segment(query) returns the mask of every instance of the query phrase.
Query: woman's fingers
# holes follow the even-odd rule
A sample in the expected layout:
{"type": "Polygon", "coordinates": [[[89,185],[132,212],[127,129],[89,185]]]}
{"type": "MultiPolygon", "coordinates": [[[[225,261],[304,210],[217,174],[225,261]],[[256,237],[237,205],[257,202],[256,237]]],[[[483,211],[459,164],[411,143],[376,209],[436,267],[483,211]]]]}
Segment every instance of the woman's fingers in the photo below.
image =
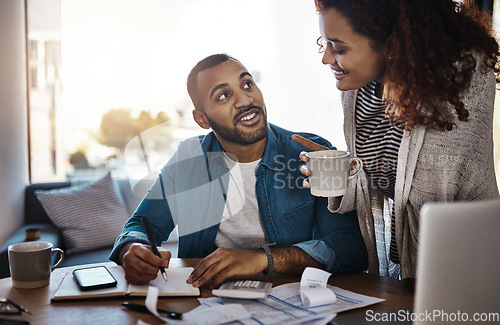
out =
{"type": "Polygon", "coordinates": [[[308,169],[306,165],[301,165],[300,167],[300,171],[303,175],[308,176],[312,175],[311,174],[310,170],[308,169]]]}
{"type": "Polygon", "coordinates": [[[305,162],[306,162],[310,159],[309,158],[306,151],[302,151],[299,155],[299,159],[305,162]]]}
{"type": "MultiPolygon", "coordinates": [[[[318,144],[310,140],[296,134],[292,135],[292,139],[299,144],[308,149],[314,151],[325,150],[329,150],[329,148],[318,144]]],[[[310,170],[307,167],[307,165],[300,165],[300,172],[306,176],[310,176],[311,174],[310,170]]],[[[305,162],[309,161],[308,160],[307,152],[303,151],[299,154],[299,159],[305,162]]],[[[310,188],[309,178],[303,179],[303,187],[307,189],[310,188]]]]}

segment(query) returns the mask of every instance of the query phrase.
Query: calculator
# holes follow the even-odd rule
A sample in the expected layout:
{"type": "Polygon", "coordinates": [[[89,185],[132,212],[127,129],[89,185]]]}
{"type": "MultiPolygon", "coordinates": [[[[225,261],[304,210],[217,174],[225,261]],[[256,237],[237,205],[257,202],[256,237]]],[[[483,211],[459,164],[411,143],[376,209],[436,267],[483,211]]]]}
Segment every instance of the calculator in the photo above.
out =
{"type": "Polygon", "coordinates": [[[251,280],[239,280],[237,281],[227,282],[223,284],[217,289],[212,290],[212,293],[217,296],[230,298],[249,299],[262,299],[267,298],[272,288],[272,283],[268,282],[257,281],[251,280]]]}

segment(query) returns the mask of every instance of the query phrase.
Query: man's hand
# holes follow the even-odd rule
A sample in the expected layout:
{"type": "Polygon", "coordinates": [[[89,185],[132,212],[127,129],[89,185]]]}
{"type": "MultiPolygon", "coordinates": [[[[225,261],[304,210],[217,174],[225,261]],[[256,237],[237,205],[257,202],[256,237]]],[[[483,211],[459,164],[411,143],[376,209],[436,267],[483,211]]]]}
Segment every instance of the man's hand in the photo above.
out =
{"type": "Polygon", "coordinates": [[[267,269],[268,265],[267,257],[264,251],[260,249],[256,250],[241,250],[225,248],[219,248],[206,257],[197,265],[187,281],[197,287],[201,286],[213,279],[210,289],[219,287],[226,279],[233,276],[252,275],[267,269]]]}
{"type": "Polygon", "coordinates": [[[135,243],[124,246],[121,250],[125,251],[122,258],[122,265],[124,269],[127,282],[136,285],[145,285],[156,278],[160,266],[168,267],[171,256],[171,253],[160,248],[158,249],[161,256],[161,258],[155,255],[152,251],[150,246],[140,243],[135,243]]]}

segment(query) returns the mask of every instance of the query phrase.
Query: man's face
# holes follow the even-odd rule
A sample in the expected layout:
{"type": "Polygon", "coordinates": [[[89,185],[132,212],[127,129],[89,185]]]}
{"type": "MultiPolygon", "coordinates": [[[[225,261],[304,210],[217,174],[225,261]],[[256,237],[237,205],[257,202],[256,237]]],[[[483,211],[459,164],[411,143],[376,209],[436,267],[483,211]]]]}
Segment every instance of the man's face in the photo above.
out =
{"type": "Polygon", "coordinates": [[[228,60],[212,68],[200,72],[197,79],[200,99],[202,103],[205,115],[210,126],[217,136],[231,142],[242,144],[253,144],[267,137],[267,115],[262,94],[253,79],[244,66],[233,60],[228,60]]]}

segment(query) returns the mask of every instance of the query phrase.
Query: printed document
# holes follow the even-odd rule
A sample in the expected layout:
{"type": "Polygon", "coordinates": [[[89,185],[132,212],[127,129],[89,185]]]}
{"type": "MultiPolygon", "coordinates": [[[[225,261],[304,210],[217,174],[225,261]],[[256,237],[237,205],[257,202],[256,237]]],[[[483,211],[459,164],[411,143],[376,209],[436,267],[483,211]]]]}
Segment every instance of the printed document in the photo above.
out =
{"type": "Polygon", "coordinates": [[[150,287],[146,300],[146,305],[151,312],[161,319],[168,323],[175,324],[228,324],[232,323],[253,325],[262,324],[310,324],[315,325],[326,324],[330,321],[340,312],[363,307],[383,301],[382,299],[359,294],[326,284],[330,273],[317,269],[313,269],[303,273],[301,282],[292,283],[281,285],[272,289],[267,299],[239,299],[215,297],[211,298],[199,298],[200,306],[183,315],[183,320],[179,321],[163,318],[158,314],[156,308],[158,293],[156,288],[150,287]],[[306,292],[306,298],[304,298],[304,288],[306,292]]]}

